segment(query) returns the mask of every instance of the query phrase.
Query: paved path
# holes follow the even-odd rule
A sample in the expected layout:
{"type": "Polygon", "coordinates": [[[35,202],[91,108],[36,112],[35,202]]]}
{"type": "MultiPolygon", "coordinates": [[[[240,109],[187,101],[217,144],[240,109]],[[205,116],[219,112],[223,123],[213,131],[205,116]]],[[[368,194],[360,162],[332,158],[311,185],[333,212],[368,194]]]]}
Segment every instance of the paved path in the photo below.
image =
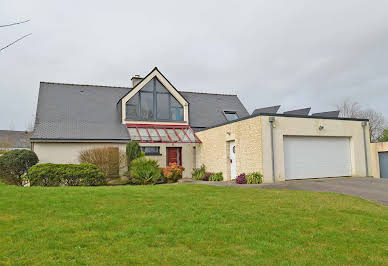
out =
{"type": "Polygon", "coordinates": [[[209,182],[197,181],[193,183],[208,184],[222,186],[251,187],[258,188],[280,189],[316,191],[327,192],[333,192],[357,196],[365,199],[374,201],[388,206],[388,179],[379,179],[362,177],[360,178],[333,178],[313,179],[299,180],[285,181],[273,184],[243,185],[237,184],[230,182],[209,182]]]}

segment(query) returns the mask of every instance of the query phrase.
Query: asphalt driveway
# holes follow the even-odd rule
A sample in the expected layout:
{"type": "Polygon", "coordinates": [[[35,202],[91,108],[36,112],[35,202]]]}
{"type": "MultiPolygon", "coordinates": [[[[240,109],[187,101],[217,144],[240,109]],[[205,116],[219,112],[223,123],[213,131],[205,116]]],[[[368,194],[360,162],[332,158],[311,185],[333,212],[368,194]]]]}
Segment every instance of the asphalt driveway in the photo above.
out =
{"type": "MultiPolygon", "coordinates": [[[[341,193],[360,197],[369,200],[388,205],[388,179],[380,179],[364,177],[359,178],[331,178],[313,179],[299,180],[285,181],[273,184],[245,185],[241,185],[228,182],[210,182],[214,185],[234,186],[243,187],[269,188],[278,189],[301,190],[341,193]]],[[[211,183],[209,182],[200,182],[203,183],[211,183]]]]}

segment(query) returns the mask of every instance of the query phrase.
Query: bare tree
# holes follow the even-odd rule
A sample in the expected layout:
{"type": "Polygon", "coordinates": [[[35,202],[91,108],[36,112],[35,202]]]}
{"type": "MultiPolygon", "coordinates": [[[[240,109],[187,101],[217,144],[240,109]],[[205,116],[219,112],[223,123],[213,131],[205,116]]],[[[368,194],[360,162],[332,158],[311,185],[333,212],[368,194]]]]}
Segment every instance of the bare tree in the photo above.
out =
{"type": "Polygon", "coordinates": [[[349,100],[345,100],[342,104],[336,106],[340,112],[340,117],[349,118],[355,118],[368,119],[369,121],[370,135],[371,141],[377,141],[379,137],[381,137],[384,131],[386,124],[385,118],[382,113],[380,113],[372,109],[362,109],[361,105],[357,102],[354,102],[349,100]]]}
{"type": "Polygon", "coordinates": [[[369,121],[370,133],[370,137],[372,141],[376,142],[383,134],[385,127],[386,123],[383,114],[376,111],[372,109],[361,110],[359,117],[361,118],[368,119],[369,121]]]}
{"type": "MultiPolygon", "coordinates": [[[[31,33],[24,35],[21,37],[10,43],[5,46],[0,48],[0,52],[1,52],[7,48],[18,42],[27,37],[31,35],[31,33]]],[[[29,18],[28,20],[17,22],[9,24],[4,25],[0,25],[0,28],[13,26],[25,23],[30,21],[29,18]]]]}
{"type": "Polygon", "coordinates": [[[337,108],[340,112],[340,117],[347,118],[358,118],[360,114],[361,110],[361,107],[359,103],[358,102],[354,102],[348,99],[341,104],[337,105],[337,108]]]}

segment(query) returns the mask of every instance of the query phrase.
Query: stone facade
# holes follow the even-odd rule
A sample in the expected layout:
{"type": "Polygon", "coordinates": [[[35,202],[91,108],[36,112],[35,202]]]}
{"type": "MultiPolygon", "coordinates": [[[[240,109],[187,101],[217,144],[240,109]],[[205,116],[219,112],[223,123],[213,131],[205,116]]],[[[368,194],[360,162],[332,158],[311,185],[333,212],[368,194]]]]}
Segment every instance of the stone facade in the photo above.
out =
{"type": "Polygon", "coordinates": [[[197,135],[202,142],[197,149],[197,167],[204,163],[209,172],[222,172],[225,180],[231,180],[229,148],[229,142],[234,140],[236,147],[236,166],[237,174],[255,172],[262,172],[263,168],[262,165],[261,122],[260,117],[256,117],[240,121],[198,132],[197,135]]]}

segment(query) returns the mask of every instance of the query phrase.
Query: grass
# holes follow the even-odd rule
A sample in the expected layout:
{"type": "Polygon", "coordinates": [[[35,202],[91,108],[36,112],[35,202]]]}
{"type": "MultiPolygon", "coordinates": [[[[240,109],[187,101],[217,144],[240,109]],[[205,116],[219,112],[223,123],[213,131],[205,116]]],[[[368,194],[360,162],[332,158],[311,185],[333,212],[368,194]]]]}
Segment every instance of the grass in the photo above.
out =
{"type": "Polygon", "coordinates": [[[0,185],[0,264],[91,264],[95,265],[138,264],[205,264],[209,265],[260,264],[381,264],[388,265],[388,207],[354,197],[329,193],[220,187],[188,184],[184,185],[97,187],[68,187],[46,188],[39,187],[25,188],[0,185]]]}

